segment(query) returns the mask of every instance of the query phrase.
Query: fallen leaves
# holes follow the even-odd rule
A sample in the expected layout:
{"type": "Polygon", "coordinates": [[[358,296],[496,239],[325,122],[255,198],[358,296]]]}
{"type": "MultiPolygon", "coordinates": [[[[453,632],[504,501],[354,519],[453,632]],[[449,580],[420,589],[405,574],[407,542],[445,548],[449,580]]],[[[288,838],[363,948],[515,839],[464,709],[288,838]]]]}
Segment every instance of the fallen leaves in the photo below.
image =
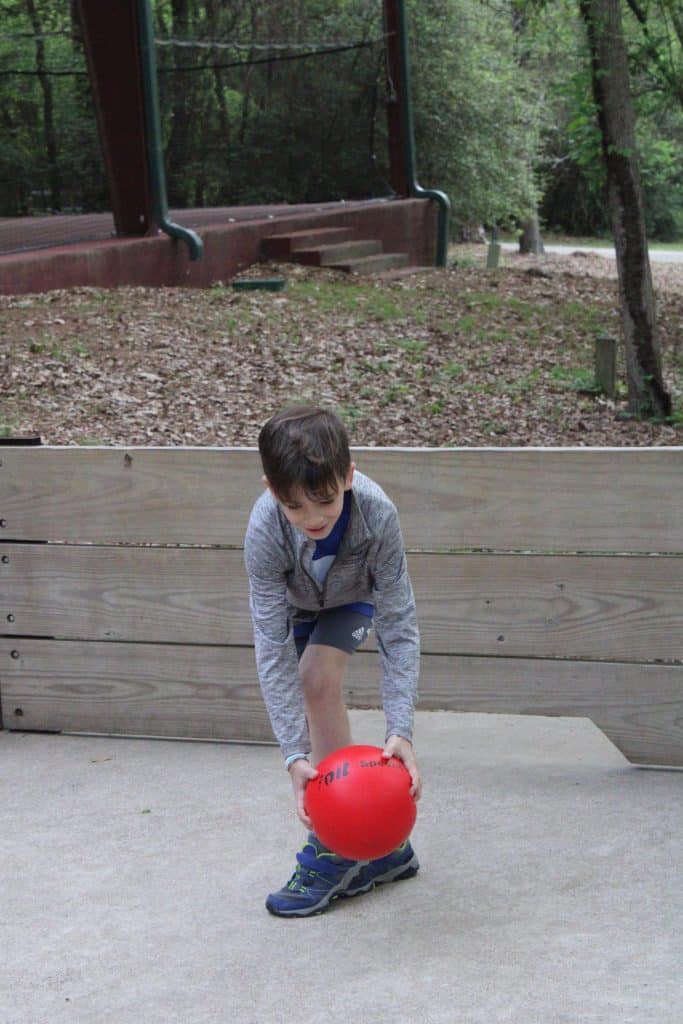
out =
{"type": "MultiPolygon", "coordinates": [[[[286,275],[286,292],[236,291],[228,286],[208,289],[79,288],[31,296],[0,297],[2,430],[9,435],[40,434],[46,444],[254,445],[262,422],[277,408],[297,399],[335,406],[346,419],[355,445],[654,445],[683,443],[683,423],[653,424],[617,417],[625,408],[624,376],[615,402],[590,392],[594,337],[601,332],[620,334],[614,264],[600,257],[508,258],[497,272],[486,272],[482,250],[461,252],[454,267],[390,281],[348,277],[328,271],[281,265],[250,268],[249,275],[286,275]]],[[[654,267],[665,376],[680,413],[683,384],[683,266],[654,267]]]]}

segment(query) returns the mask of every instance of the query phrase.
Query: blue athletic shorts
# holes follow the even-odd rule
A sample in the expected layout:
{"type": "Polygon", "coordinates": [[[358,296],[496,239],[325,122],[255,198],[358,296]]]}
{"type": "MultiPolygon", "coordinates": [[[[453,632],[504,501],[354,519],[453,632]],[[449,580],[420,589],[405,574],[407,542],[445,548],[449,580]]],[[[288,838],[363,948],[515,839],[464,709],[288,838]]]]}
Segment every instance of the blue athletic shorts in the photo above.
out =
{"type": "Polygon", "coordinates": [[[322,611],[313,619],[296,621],[294,625],[294,636],[298,658],[300,658],[308,643],[331,646],[351,654],[365,641],[372,627],[372,616],[347,607],[343,606],[322,611]]]}

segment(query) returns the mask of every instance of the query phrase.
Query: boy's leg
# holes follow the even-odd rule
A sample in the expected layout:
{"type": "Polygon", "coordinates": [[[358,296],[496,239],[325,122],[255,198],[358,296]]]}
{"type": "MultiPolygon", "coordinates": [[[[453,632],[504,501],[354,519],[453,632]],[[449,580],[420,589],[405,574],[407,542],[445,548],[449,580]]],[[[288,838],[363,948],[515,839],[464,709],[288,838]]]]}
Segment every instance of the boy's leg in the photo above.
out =
{"type": "Polygon", "coordinates": [[[336,750],[351,743],[351,730],[343,692],[343,685],[350,654],[337,648],[321,644],[309,643],[301,656],[299,667],[312,748],[311,755],[312,764],[316,765],[326,756],[336,750]]]}
{"type": "MultiPolygon", "coordinates": [[[[350,724],[343,696],[343,681],[350,654],[337,648],[321,644],[308,644],[301,655],[299,666],[312,749],[311,762],[315,765],[331,752],[351,742],[350,724]]],[[[297,866],[291,879],[282,889],[268,896],[266,906],[270,913],[280,916],[299,917],[322,912],[342,893],[359,870],[360,864],[334,855],[311,833],[302,850],[297,856],[297,866]]]]}
{"type": "MultiPolygon", "coordinates": [[[[300,668],[312,747],[311,761],[315,765],[332,751],[352,742],[348,715],[343,696],[344,677],[350,654],[336,648],[320,644],[308,644],[301,657],[300,668]]],[[[409,879],[418,873],[419,862],[410,843],[407,839],[397,850],[382,858],[359,865],[359,871],[352,877],[346,877],[338,890],[340,895],[353,896],[367,892],[382,883],[409,879]]]]}
{"type": "MultiPolygon", "coordinates": [[[[351,743],[351,730],[343,693],[344,677],[351,653],[368,635],[369,617],[359,613],[336,611],[332,614],[321,615],[311,634],[312,642],[304,640],[297,642],[300,673],[312,748],[311,761],[315,766],[332,751],[351,743]]],[[[282,889],[267,896],[266,907],[271,913],[281,916],[306,916],[323,912],[338,896],[359,894],[369,890],[379,883],[412,877],[418,870],[417,859],[408,841],[392,855],[370,863],[347,861],[326,849],[314,835],[310,834],[304,848],[297,856],[297,866],[291,879],[282,889]]]]}

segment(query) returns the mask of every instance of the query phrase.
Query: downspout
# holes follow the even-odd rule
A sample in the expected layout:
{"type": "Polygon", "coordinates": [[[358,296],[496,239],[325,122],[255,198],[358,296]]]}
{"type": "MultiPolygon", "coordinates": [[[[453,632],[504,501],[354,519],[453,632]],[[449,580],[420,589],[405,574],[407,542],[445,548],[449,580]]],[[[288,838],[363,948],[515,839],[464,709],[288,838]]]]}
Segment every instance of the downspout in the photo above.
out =
{"type": "Polygon", "coordinates": [[[405,9],[405,0],[399,0],[396,6],[398,55],[404,87],[402,109],[405,144],[405,167],[410,196],[435,200],[438,205],[436,266],[445,267],[447,263],[448,241],[448,223],[451,204],[447,194],[441,190],[423,188],[417,183],[414,130],[407,32],[405,9]]]}
{"type": "Polygon", "coordinates": [[[150,0],[138,0],[139,43],[147,144],[147,150],[153,222],[170,237],[182,239],[188,244],[190,261],[201,259],[203,252],[203,244],[196,232],[170,221],[168,214],[168,205],[161,136],[152,12],[150,0]]]}

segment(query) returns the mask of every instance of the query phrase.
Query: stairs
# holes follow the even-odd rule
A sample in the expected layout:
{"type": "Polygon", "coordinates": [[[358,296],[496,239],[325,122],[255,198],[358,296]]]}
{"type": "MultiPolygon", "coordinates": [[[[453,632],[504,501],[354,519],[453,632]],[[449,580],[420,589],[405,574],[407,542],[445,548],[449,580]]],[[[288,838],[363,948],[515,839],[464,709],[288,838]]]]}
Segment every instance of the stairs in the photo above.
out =
{"type": "Polygon", "coordinates": [[[309,266],[330,268],[351,274],[367,275],[380,274],[384,277],[398,271],[404,274],[423,269],[409,267],[409,256],[405,253],[384,253],[381,241],[370,239],[355,239],[351,228],[315,228],[265,237],[260,244],[263,259],[298,263],[309,266]]]}

